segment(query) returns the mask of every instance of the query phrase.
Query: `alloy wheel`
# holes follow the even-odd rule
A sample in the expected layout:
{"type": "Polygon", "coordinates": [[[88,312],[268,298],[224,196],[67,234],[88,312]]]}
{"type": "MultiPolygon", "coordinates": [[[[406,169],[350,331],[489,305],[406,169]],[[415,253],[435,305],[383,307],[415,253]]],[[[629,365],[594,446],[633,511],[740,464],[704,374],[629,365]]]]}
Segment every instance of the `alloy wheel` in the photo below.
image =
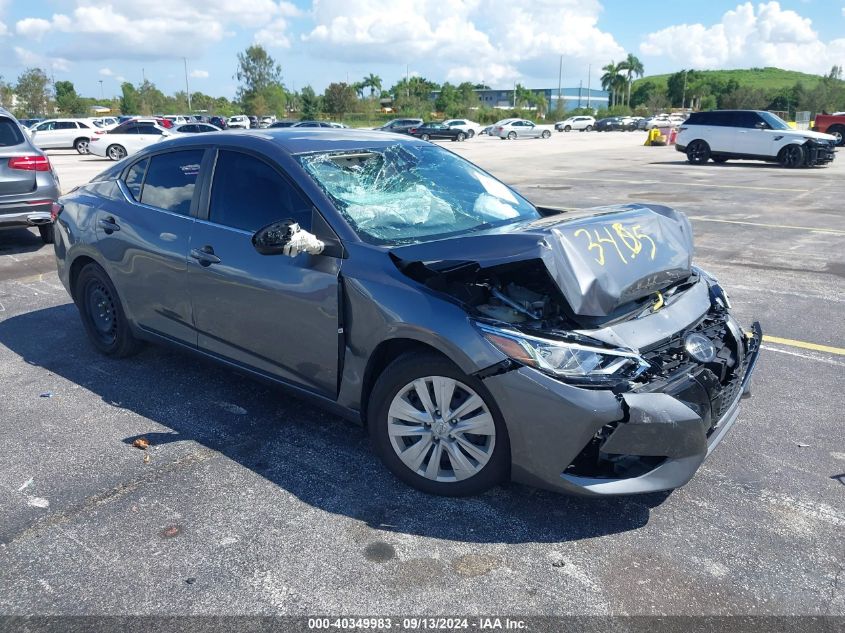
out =
{"type": "Polygon", "coordinates": [[[417,379],[401,388],[394,397],[389,407],[387,430],[391,446],[403,464],[413,472],[431,481],[454,482],[467,479],[477,474],[486,466],[494,452],[496,433],[493,416],[481,397],[471,388],[458,380],[442,376],[429,376],[417,379]]]}
{"type": "Polygon", "coordinates": [[[115,161],[122,160],[126,156],[126,152],[123,147],[118,145],[114,145],[108,148],[108,152],[109,158],[115,161]]]}

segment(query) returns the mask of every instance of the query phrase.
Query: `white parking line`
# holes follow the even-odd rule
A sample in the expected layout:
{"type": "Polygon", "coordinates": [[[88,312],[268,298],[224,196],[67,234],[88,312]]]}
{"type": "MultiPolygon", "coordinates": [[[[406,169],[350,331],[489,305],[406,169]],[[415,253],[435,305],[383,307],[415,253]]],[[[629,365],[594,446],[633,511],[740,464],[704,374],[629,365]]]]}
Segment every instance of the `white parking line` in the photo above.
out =
{"type": "Polygon", "coordinates": [[[677,188],[690,187],[701,187],[756,190],[762,191],[781,192],[808,193],[810,189],[780,188],[757,186],[735,185],[671,181],[639,180],[604,178],[593,178],[557,176],[558,180],[588,181],[601,182],[610,182],[639,185],[658,184],[662,183],[669,184],[677,188]]]}
{"type": "Polygon", "coordinates": [[[769,228],[774,228],[800,230],[836,235],[841,235],[845,236],[845,230],[790,225],[772,224],[745,221],[714,218],[698,216],[688,216],[692,220],[707,222],[711,222],[755,226],[769,228]]]}

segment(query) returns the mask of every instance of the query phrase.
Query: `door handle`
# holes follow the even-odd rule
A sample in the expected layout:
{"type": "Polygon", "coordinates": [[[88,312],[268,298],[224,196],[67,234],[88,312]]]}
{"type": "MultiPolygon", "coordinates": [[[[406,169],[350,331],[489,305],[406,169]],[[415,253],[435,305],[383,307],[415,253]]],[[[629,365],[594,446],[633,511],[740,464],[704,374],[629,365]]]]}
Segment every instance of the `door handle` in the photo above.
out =
{"type": "Polygon", "coordinates": [[[203,266],[208,266],[212,264],[216,264],[222,261],[219,257],[214,254],[214,250],[209,244],[199,249],[191,249],[190,252],[191,257],[197,260],[203,266]]]}
{"type": "Polygon", "coordinates": [[[109,216],[109,217],[99,220],[98,224],[104,231],[108,235],[116,231],[120,231],[120,226],[116,222],[113,217],[109,216]]]}

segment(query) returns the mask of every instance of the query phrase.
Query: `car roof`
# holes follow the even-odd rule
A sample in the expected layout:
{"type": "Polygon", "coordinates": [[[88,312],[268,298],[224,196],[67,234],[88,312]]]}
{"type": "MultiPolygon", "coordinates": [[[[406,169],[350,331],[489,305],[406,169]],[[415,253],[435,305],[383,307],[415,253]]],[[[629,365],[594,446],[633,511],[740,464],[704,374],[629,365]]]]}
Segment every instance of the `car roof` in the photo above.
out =
{"type": "Polygon", "coordinates": [[[381,131],[331,127],[323,128],[301,128],[272,128],[212,132],[201,135],[202,139],[190,138],[172,138],[167,140],[167,148],[173,148],[183,145],[195,145],[199,143],[206,145],[227,144],[234,140],[240,144],[251,139],[261,142],[270,142],[287,154],[334,151],[346,151],[365,148],[374,149],[398,145],[416,146],[425,143],[413,137],[381,131]]]}

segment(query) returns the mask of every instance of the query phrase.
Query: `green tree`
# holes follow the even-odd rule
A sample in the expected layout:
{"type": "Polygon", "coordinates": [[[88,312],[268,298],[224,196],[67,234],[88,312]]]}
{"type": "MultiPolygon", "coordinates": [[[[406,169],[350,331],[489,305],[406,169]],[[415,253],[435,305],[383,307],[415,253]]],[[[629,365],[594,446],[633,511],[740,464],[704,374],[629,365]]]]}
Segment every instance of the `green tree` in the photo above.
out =
{"type": "Polygon", "coordinates": [[[282,78],[282,68],[268,53],[261,45],[252,45],[238,55],[238,67],[235,76],[239,83],[237,98],[245,111],[249,114],[257,114],[258,106],[279,114],[284,112],[286,98],[282,78]],[[254,103],[260,95],[263,102],[254,103]]]}
{"type": "Polygon", "coordinates": [[[629,53],[624,61],[619,64],[619,69],[625,72],[627,87],[627,98],[626,103],[630,108],[631,102],[631,89],[635,77],[642,77],[644,74],[644,67],[641,61],[634,55],[629,53]]]}
{"type": "Polygon", "coordinates": [[[318,96],[310,85],[305,85],[300,92],[301,112],[301,118],[304,120],[312,120],[317,118],[321,111],[321,98],[318,96]]]}
{"type": "Polygon", "coordinates": [[[619,98],[624,95],[625,78],[622,72],[624,68],[621,64],[617,64],[612,61],[601,69],[605,72],[600,79],[603,89],[609,92],[611,97],[610,103],[611,107],[623,101],[619,98]]]}
{"type": "Polygon", "coordinates": [[[19,76],[15,88],[15,93],[19,102],[19,107],[29,117],[46,115],[50,107],[49,88],[49,79],[41,68],[29,68],[19,76]]]}
{"type": "Polygon", "coordinates": [[[2,76],[0,76],[0,107],[7,109],[12,109],[12,98],[14,94],[14,89],[10,84],[4,81],[2,76]]]}
{"type": "Polygon", "coordinates": [[[376,93],[380,94],[382,87],[382,81],[380,77],[371,73],[365,77],[361,83],[364,88],[370,88],[370,97],[373,98],[376,96],[376,93]]]}
{"type": "Polygon", "coordinates": [[[56,105],[60,112],[67,116],[85,116],[87,108],[86,103],[77,95],[73,83],[69,81],[57,81],[54,85],[56,105]]]}
{"type": "Polygon", "coordinates": [[[344,82],[340,83],[331,83],[326,89],[323,96],[326,111],[334,116],[342,118],[345,114],[353,109],[356,99],[355,89],[344,82]]]}
{"type": "Polygon", "coordinates": [[[123,82],[121,85],[121,89],[122,95],[120,99],[120,110],[122,114],[127,115],[140,113],[141,105],[140,98],[136,89],[130,82],[123,82]]]}

